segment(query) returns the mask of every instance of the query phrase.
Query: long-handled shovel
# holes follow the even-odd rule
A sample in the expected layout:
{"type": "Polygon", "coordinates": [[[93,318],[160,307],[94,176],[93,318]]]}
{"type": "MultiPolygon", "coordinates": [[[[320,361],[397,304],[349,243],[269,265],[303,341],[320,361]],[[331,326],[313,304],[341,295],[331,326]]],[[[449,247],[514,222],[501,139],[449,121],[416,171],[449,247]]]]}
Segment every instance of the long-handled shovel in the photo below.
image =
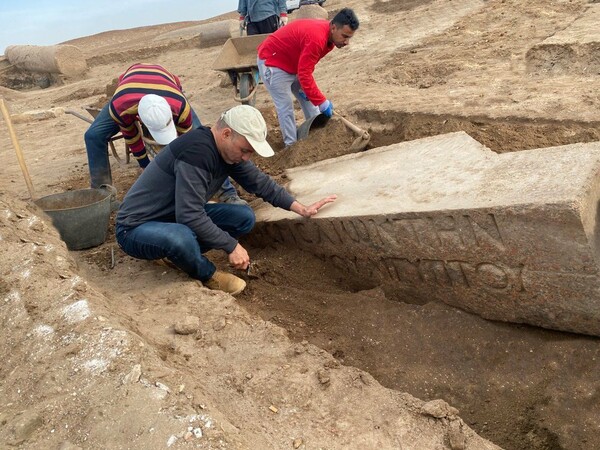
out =
{"type": "Polygon", "coordinates": [[[29,192],[31,199],[33,200],[35,196],[33,186],[25,161],[23,154],[14,129],[10,116],[10,114],[3,98],[0,96],[0,109],[7,125],[11,140],[16,152],[19,164],[26,182],[29,192]]]}

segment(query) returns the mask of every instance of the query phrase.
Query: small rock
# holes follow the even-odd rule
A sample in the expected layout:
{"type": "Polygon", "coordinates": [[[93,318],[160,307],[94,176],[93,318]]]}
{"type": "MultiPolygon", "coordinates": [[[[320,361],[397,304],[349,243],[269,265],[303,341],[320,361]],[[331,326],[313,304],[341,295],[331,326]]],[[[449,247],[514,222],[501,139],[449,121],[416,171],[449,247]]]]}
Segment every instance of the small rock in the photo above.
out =
{"type": "Polygon", "coordinates": [[[214,322],[213,327],[214,330],[217,331],[222,330],[226,325],[226,319],[223,317],[214,322]]]}
{"type": "Polygon", "coordinates": [[[329,373],[325,370],[320,370],[317,374],[318,379],[321,384],[326,384],[330,382],[330,378],[329,373]]]}
{"type": "Polygon", "coordinates": [[[141,366],[140,364],[136,364],[129,373],[125,376],[123,380],[123,384],[131,384],[139,382],[139,381],[141,377],[141,366]]]}
{"type": "Polygon", "coordinates": [[[293,447],[294,449],[298,449],[303,443],[303,439],[299,438],[295,438],[293,442],[293,447]]]}
{"type": "Polygon", "coordinates": [[[451,450],[465,450],[466,446],[466,438],[464,434],[461,420],[454,420],[449,423],[448,438],[451,450]]]}
{"type": "Polygon", "coordinates": [[[155,384],[155,386],[162,390],[168,392],[166,393],[170,393],[170,388],[164,384],[160,382],[157,381],[155,384]]]}
{"type": "Polygon", "coordinates": [[[459,412],[456,408],[452,407],[447,403],[441,399],[437,399],[426,403],[421,407],[421,414],[428,415],[439,419],[446,418],[455,418],[459,412]]]}
{"type": "Polygon", "coordinates": [[[271,405],[269,408],[269,410],[273,412],[273,413],[277,413],[278,412],[278,408],[274,407],[276,406],[271,405]]]}
{"type": "Polygon", "coordinates": [[[375,381],[373,377],[370,375],[364,372],[361,372],[359,376],[360,379],[363,384],[367,386],[373,385],[375,381]]]}
{"type": "Polygon", "coordinates": [[[187,431],[184,435],[183,439],[187,442],[188,441],[192,440],[194,438],[194,434],[190,431],[187,431]]]}
{"type": "Polygon", "coordinates": [[[305,352],[305,347],[300,344],[295,344],[293,348],[293,351],[295,355],[299,355],[305,352]]]}
{"type": "Polygon", "coordinates": [[[196,438],[201,438],[203,436],[202,429],[198,427],[197,427],[192,430],[193,433],[196,438]]]}
{"type": "Polygon", "coordinates": [[[174,324],[174,331],[178,334],[183,335],[187,335],[192,334],[196,332],[200,329],[200,319],[195,316],[186,316],[183,320],[178,322],[174,324]]]}

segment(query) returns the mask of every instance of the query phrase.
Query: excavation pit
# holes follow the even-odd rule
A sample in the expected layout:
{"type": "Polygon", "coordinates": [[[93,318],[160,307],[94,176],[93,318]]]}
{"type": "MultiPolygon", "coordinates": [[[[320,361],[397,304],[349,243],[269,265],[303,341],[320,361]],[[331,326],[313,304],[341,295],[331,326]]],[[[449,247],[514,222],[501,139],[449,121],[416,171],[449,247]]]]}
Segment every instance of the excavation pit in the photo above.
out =
{"type": "MultiPolygon", "coordinates": [[[[592,387],[598,367],[597,338],[549,330],[530,326],[486,320],[425,296],[400,295],[377,280],[366,276],[361,277],[313,251],[300,251],[295,242],[279,242],[272,237],[255,243],[250,253],[256,263],[258,279],[250,282],[247,294],[240,299],[248,309],[285,328],[294,339],[314,343],[334,355],[341,363],[356,366],[369,372],[384,385],[426,399],[444,398],[457,407],[476,431],[506,449],[560,449],[575,448],[583,442],[596,439],[595,428],[589,426],[599,408],[591,407],[585,395],[570,396],[578,385],[592,387]]],[[[497,153],[504,153],[600,140],[597,123],[530,120],[515,118],[501,119],[364,111],[358,118],[371,120],[372,143],[376,147],[464,129],[497,153]]],[[[316,135],[310,150],[325,156],[328,151],[327,142],[316,135]]]]}
{"type": "MultiPolygon", "coordinates": [[[[366,370],[386,387],[411,394],[426,401],[441,398],[460,410],[460,416],[478,433],[506,449],[553,449],[588,448],[600,445],[595,425],[600,409],[594,395],[599,369],[598,338],[544,329],[527,325],[492,321],[425,297],[415,298],[395,296],[377,281],[349,276],[348,272],[309,252],[271,240],[260,247],[248,247],[253,263],[253,279],[249,281],[246,292],[236,299],[249,311],[286,329],[289,336],[299,343],[307,341],[327,351],[342,364],[366,370]]],[[[521,120],[517,118],[501,119],[365,111],[350,118],[371,133],[374,147],[467,129],[471,137],[498,153],[596,141],[599,127],[592,123],[521,120]]],[[[353,139],[341,123],[333,122],[328,134],[316,131],[308,142],[278,153],[274,158],[255,161],[281,181],[288,181],[283,168],[346,154],[344,138],[353,139]]],[[[97,269],[98,280],[105,284],[106,277],[127,278],[130,285],[134,273],[165,271],[143,262],[127,262],[128,272],[119,276],[118,270],[108,270],[114,238],[111,234],[107,243],[95,251],[78,252],[78,259],[97,269]]],[[[113,176],[119,192],[126,192],[137,176],[115,169],[113,176]]],[[[277,146],[277,124],[275,116],[264,112],[273,146],[277,146]]],[[[227,259],[218,253],[212,256],[219,267],[226,267],[227,259]]],[[[69,185],[85,184],[88,180],[82,179],[69,185]]]]}

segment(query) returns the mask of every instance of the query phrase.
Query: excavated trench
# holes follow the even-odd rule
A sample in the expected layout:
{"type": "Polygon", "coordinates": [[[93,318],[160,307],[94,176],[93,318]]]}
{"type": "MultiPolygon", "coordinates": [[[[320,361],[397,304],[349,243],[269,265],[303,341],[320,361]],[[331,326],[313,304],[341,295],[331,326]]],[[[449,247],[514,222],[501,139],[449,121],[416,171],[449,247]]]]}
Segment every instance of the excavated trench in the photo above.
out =
{"type": "MultiPolygon", "coordinates": [[[[553,449],[600,448],[600,434],[594,418],[600,411],[598,384],[600,341],[596,338],[547,330],[518,324],[493,322],[425,298],[403,298],[366,276],[352,276],[343,266],[304,252],[291,245],[265,239],[252,242],[251,253],[254,263],[247,290],[238,300],[249,310],[287,329],[292,339],[311,342],[330,352],[342,363],[368,371],[384,386],[411,394],[424,400],[442,398],[460,410],[460,415],[480,434],[506,449],[553,449]]],[[[464,131],[497,153],[548,147],[600,140],[599,123],[564,122],[513,118],[499,120],[483,117],[464,117],[365,111],[359,115],[360,123],[371,123],[371,148],[444,133],[464,131]]],[[[298,165],[340,155],[339,147],[352,141],[353,136],[339,124],[331,124],[324,130],[315,130],[307,141],[265,165],[264,169],[285,180],[281,173],[284,165],[298,165]]]]}
{"type": "MultiPolygon", "coordinates": [[[[342,363],[367,371],[386,387],[411,394],[425,401],[442,398],[458,409],[462,418],[477,432],[503,448],[511,450],[544,450],[600,448],[600,430],[596,419],[600,414],[600,340],[592,337],[559,332],[523,325],[489,321],[427,298],[404,298],[366,277],[352,277],[342,264],[334,265],[296,247],[267,240],[248,248],[253,264],[250,275],[240,274],[248,280],[248,288],[237,299],[248,311],[285,328],[293,340],[310,342],[329,352],[342,363]]],[[[482,118],[361,111],[357,123],[370,123],[371,148],[448,132],[464,131],[497,153],[600,140],[600,123],[564,122],[512,118],[501,120],[482,118]]],[[[286,150],[277,149],[279,138],[275,114],[267,110],[262,112],[271,130],[269,136],[278,151],[275,157],[254,161],[281,182],[286,182],[285,169],[345,154],[355,137],[338,121],[332,121],[323,129],[312,131],[308,139],[286,150]]],[[[110,229],[104,251],[80,252],[80,257],[97,264],[102,271],[109,270],[109,246],[114,245],[114,230],[110,229]]],[[[129,171],[113,170],[114,182],[121,194],[125,193],[136,177],[129,171]]],[[[77,179],[68,180],[70,189],[88,186],[87,174],[83,170],[77,179]]],[[[209,255],[218,266],[226,268],[227,260],[220,252],[209,255]]]]}

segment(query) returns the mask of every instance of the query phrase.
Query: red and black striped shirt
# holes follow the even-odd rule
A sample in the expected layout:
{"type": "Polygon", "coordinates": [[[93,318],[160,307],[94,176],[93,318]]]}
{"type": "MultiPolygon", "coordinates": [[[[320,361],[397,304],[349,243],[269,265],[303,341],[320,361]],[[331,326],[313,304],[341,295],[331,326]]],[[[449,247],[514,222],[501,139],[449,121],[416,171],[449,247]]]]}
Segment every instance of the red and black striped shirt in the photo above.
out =
{"type": "Polygon", "coordinates": [[[138,118],[138,107],[140,99],[147,94],[153,94],[158,95],[166,99],[171,108],[178,133],[180,135],[190,130],[192,126],[191,106],[183,94],[180,79],[159,65],[137,63],[133,65],[120,75],[118,84],[109,106],[111,116],[119,125],[122,134],[132,153],[137,160],[141,167],[146,167],[149,161],[142,138],[135,123],[138,118]]]}

